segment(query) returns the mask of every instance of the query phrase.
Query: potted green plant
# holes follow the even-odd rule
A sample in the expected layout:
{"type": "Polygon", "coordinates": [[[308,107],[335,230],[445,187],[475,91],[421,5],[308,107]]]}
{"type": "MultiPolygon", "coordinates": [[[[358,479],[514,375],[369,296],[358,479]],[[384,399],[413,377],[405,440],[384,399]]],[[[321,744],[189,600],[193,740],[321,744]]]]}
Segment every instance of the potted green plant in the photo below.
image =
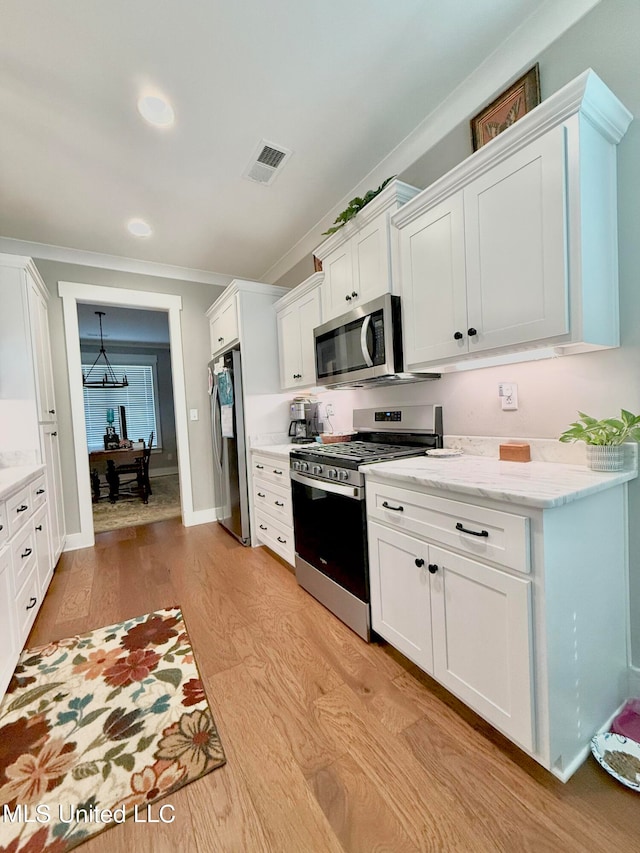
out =
{"type": "Polygon", "coordinates": [[[558,437],[561,442],[569,442],[584,441],[587,446],[587,459],[589,467],[594,470],[607,471],[621,470],[624,466],[624,443],[631,441],[640,442],[640,416],[636,416],[622,408],[620,418],[609,418],[598,420],[582,412],[578,412],[580,418],[558,437]]]}

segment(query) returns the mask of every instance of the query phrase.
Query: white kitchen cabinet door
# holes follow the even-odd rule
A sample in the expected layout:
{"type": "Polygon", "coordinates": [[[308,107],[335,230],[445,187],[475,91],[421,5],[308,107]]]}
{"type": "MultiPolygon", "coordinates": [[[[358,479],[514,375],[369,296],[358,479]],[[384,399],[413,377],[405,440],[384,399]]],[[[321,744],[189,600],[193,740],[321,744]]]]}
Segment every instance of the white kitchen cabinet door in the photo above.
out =
{"type": "Polygon", "coordinates": [[[399,247],[403,302],[403,333],[406,370],[412,370],[426,366],[438,360],[468,353],[464,220],[462,190],[424,212],[399,231],[399,247]]]}
{"type": "Polygon", "coordinates": [[[37,567],[41,600],[43,599],[51,579],[53,571],[52,548],[50,538],[48,507],[42,506],[34,516],[33,521],[37,558],[37,567]]]}
{"type": "Polygon", "coordinates": [[[236,296],[234,295],[222,303],[217,311],[212,316],[210,322],[210,334],[212,355],[224,351],[238,340],[239,334],[236,296]]]}
{"type": "Polygon", "coordinates": [[[47,501],[50,528],[49,532],[52,551],[52,563],[55,567],[63,548],[66,534],[63,499],[61,467],[57,423],[40,426],[43,461],[46,467],[47,501]]]}
{"type": "Polygon", "coordinates": [[[428,569],[428,547],[426,543],[400,532],[382,526],[370,521],[368,525],[372,628],[426,672],[433,673],[430,577],[428,569]]]}
{"type": "Polygon", "coordinates": [[[352,252],[352,242],[348,239],[323,260],[323,271],[325,275],[323,286],[323,315],[327,321],[348,311],[352,306],[352,299],[351,294],[354,290],[352,252]]]}
{"type": "Polygon", "coordinates": [[[9,547],[0,550],[0,698],[2,697],[13,673],[18,652],[17,643],[16,608],[15,597],[12,580],[11,555],[9,547]]]}
{"type": "Polygon", "coordinates": [[[299,387],[307,388],[316,384],[315,365],[315,345],[313,331],[321,322],[321,298],[319,286],[303,294],[298,299],[277,311],[278,342],[280,358],[281,386],[283,390],[299,387]]]}
{"type": "Polygon", "coordinates": [[[277,322],[280,358],[281,385],[283,390],[296,387],[301,383],[302,373],[301,335],[299,324],[299,313],[296,303],[277,314],[277,322]]]}
{"type": "Polygon", "coordinates": [[[27,271],[27,279],[29,310],[36,382],[36,393],[38,408],[38,421],[43,422],[56,420],[56,411],[48,320],[48,307],[45,299],[27,271]]]}
{"type": "Polygon", "coordinates": [[[301,298],[298,304],[298,314],[300,341],[301,384],[308,387],[316,384],[314,329],[322,323],[320,289],[316,288],[301,298]]]}
{"type": "Polygon", "coordinates": [[[356,307],[385,294],[391,289],[388,212],[386,211],[376,217],[353,236],[351,240],[352,246],[353,287],[350,293],[351,299],[350,306],[356,307]]]}
{"type": "Polygon", "coordinates": [[[531,608],[531,582],[511,575],[478,562],[435,547],[429,547],[429,561],[438,567],[437,572],[431,575],[431,602],[433,625],[434,677],[463,701],[527,750],[533,750],[533,718],[531,608]]]}
{"type": "Polygon", "coordinates": [[[465,187],[464,194],[468,327],[478,332],[468,336],[470,353],[551,338],[569,332],[567,263],[566,254],[565,146],[564,127],[557,127],[532,142],[489,170],[465,187]]]}

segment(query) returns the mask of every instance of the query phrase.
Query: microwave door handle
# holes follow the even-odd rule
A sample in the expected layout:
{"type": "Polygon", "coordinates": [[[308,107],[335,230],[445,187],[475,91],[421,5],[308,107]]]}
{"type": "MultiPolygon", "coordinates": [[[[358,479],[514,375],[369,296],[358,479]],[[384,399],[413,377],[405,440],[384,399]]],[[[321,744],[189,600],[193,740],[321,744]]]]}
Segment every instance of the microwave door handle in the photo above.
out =
{"type": "Polygon", "coordinates": [[[366,317],[362,325],[361,330],[360,341],[363,357],[366,365],[369,367],[373,367],[373,360],[370,354],[367,343],[367,335],[371,320],[371,316],[369,313],[366,317]]]}

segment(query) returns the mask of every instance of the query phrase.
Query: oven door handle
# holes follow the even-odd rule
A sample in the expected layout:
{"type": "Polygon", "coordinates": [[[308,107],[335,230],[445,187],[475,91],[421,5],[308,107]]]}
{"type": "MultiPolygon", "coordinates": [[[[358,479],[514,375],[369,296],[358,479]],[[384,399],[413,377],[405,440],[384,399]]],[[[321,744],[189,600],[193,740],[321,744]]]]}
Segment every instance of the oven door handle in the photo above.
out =
{"type": "Polygon", "coordinates": [[[373,360],[369,352],[367,341],[367,335],[371,321],[371,314],[368,314],[365,318],[361,328],[360,342],[363,356],[365,362],[368,367],[373,367],[373,360]]]}
{"type": "Polygon", "coordinates": [[[292,480],[307,486],[323,491],[361,501],[365,500],[365,492],[364,488],[355,486],[335,483],[307,476],[291,470],[290,475],[292,480]]]}

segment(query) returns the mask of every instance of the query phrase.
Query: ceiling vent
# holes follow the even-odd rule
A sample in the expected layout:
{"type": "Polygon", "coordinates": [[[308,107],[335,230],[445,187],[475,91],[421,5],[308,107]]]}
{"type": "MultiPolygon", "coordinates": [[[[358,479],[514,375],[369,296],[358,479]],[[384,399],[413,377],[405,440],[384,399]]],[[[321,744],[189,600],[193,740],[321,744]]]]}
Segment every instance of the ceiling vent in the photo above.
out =
{"type": "Polygon", "coordinates": [[[288,149],[262,139],[255,150],[249,165],[243,174],[243,178],[268,186],[282,170],[292,152],[288,149]]]}

